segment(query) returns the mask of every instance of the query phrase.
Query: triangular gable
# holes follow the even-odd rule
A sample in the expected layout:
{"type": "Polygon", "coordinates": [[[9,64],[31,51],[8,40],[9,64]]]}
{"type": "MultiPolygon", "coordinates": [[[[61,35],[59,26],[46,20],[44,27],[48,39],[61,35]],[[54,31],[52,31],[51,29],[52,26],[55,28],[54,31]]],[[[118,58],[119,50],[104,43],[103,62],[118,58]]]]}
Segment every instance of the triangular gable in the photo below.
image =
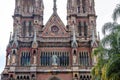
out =
{"type": "Polygon", "coordinates": [[[92,44],[93,49],[94,48],[98,47],[98,45],[96,41],[95,40],[92,44]]]}
{"type": "Polygon", "coordinates": [[[57,14],[58,13],[54,14],[54,12],[48,21],[43,29],[42,36],[47,37],[61,37],[62,36],[63,37],[68,36],[67,30],[65,26],[60,18],[57,14]]]}

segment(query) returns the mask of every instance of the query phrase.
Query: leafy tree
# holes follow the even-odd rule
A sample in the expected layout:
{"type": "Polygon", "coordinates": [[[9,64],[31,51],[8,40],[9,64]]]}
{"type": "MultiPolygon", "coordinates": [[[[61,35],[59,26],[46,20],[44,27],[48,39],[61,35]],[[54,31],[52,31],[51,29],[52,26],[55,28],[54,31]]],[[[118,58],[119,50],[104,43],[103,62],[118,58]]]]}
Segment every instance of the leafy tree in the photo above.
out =
{"type": "Polygon", "coordinates": [[[113,13],[113,21],[115,22],[111,22],[105,23],[102,29],[102,34],[103,32],[104,37],[101,41],[101,42],[98,48],[94,50],[93,55],[96,56],[97,56],[97,63],[92,70],[93,80],[120,80],[120,64],[119,66],[120,62],[120,24],[117,23],[117,18],[120,17],[120,4],[118,4],[113,13]]]}

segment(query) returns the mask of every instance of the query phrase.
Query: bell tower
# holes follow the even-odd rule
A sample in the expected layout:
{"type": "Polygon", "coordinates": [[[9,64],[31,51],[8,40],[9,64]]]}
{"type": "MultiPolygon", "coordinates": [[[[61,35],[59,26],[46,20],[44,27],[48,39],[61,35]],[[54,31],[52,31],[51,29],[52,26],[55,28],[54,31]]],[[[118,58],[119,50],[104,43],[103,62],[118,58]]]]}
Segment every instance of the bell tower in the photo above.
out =
{"type": "Polygon", "coordinates": [[[17,34],[21,37],[29,37],[33,36],[35,28],[36,30],[37,31],[35,32],[40,33],[41,29],[42,31],[43,21],[43,17],[44,9],[43,0],[16,0],[15,3],[15,9],[13,17],[14,21],[14,34],[16,30],[17,32],[17,34]]]}
{"type": "Polygon", "coordinates": [[[93,28],[95,32],[96,30],[96,26],[95,28],[96,24],[96,16],[94,6],[94,0],[68,0],[67,3],[67,22],[68,26],[72,26],[71,24],[74,20],[75,26],[76,34],[80,37],[84,38],[85,37],[87,38],[91,36],[92,35],[91,30],[92,32],[92,27],[95,27],[93,28]]]}

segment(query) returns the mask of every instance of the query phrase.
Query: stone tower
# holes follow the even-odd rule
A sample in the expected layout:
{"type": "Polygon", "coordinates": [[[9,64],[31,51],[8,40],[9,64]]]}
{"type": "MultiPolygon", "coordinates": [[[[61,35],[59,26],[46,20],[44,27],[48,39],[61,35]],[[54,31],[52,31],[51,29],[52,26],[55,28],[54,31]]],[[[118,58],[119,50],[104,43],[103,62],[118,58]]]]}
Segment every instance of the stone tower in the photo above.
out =
{"type": "Polygon", "coordinates": [[[53,12],[47,23],[45,25],[43,24],[44,8],[43,0],[16,0],[15,9],[13,17],[14,21],[13,28],[13,35],[11,34],[10,36],[9,43],[6,50],[6,63],[4,71],[2,73],[2,80],[90,80],[92,79],[90,73],[91,69],[94,64],[94,62],[91,56],[92,50],[98,46],[98,44],[99,40],[97,40],[96,31],[96,16],[94,6],[94,0],[67,0],[67,23],[66,27],[60,18],[57,12],[57,7],[56,0],[53,0],[54,5],[53,6],[53,12]]]}
{"type": "Polygon", "coordinates": [[[43,25],[43,15],[44,9],[43,0],[16,0],[15,3],[15,9],[13,17],[14,21],[14,32],[17,31],[17,33],[22,40],[24,37],[27,37],[29,41],[30,37],[34,36],[33,35],[35,29],[37,33],[41,32],[43,25]]]}

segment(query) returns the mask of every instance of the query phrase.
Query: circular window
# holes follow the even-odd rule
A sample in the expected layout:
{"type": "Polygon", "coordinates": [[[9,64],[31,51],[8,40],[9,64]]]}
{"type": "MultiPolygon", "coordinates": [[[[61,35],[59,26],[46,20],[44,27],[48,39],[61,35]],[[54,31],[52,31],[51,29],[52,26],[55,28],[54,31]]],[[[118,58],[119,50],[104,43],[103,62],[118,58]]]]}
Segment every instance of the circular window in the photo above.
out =
{"type": "Polygon", "coordinates": [[[51,29],[51,31],[55,33],[59,31],[59,28],[56,26],[52,26],[51,29]]]}

